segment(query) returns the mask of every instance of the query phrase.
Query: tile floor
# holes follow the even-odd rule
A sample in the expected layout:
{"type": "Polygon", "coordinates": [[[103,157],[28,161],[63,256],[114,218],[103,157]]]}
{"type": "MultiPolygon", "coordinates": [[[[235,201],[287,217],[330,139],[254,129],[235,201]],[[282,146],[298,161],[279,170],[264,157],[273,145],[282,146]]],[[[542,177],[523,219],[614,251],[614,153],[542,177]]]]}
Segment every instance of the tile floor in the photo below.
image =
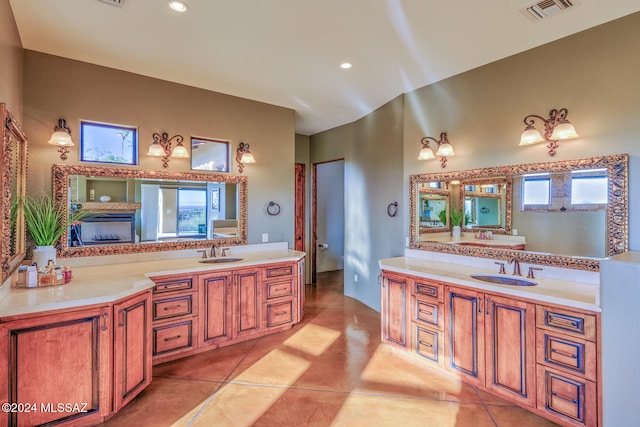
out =
{"type": "Polygon", "coordinates": [[[317,286],[307,285],[306,314],[302,322],[289,331],[155,366],[151,385],[103,426],[176,426],[428,426],[519,427],[556,425],[550,422],[459,381],[443,373],[425,366],[415,357],[380,343],[379,314],[356,300],[343,296],[342,271],[318,274],[317,286]]]}

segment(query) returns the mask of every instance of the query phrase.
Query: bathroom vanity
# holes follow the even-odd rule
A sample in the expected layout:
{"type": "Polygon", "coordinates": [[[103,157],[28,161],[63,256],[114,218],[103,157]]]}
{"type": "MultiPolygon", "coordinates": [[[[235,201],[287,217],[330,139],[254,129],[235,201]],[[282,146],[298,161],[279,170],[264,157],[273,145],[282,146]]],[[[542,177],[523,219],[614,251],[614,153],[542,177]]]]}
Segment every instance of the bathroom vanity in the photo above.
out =
{"type": "Polygon", "coordinates": [[[198,257],[82,267],[74,267],[72,283],[66,285],[41,288],[8,289],[0,300],[0,347],[8,349],[0,354],[0,401],[12,403],[11,411],[3,413],[0,425],[37,425],[49,423],[68,426],[98,425],[121,409],[151,382],[151,365],[289,329],[299,322],[304,314],[304,253],[286,249],[242,253],[231,263],[220,257],[213,263],[201,263],[198,257]]]}
{"type": "Polygon", "coordinates": [[[464,381],[562,425],[597,426],[599,413],[599,382],[600,326],[599,287],[593,284],[546,278],[520,279],[536,284],[532,286],[517,286],[488,283],[470,277],[476,275],[512,279],[512,275],[498,274],[498,270],[417,258],[401,257],[381,260],[381,340],[412,353],[429,365],[448,371],[464,381]]]}

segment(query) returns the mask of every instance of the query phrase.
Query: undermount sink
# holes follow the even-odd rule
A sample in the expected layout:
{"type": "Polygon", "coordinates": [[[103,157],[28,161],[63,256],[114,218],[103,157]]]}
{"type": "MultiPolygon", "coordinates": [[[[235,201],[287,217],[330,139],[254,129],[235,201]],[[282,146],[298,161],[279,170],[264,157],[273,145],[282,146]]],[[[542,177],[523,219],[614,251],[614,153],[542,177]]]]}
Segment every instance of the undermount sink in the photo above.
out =
{"type": "Polygon", "coordinates": [[[503,276],[481,275],[470,275],[474,279],[490,283],[506,285],[519,286],[533,286],[537,285],[537,283],[527,280],[517,278],[513,277],[503,276]]]}
{"type": "Polygon", "coordinates": [[[241,261],[243,260],[243,258],[225,257],[222,257],[218,258],[212,258],[202,259],[198,261],[201,263],[227,263],[241,261]]]}

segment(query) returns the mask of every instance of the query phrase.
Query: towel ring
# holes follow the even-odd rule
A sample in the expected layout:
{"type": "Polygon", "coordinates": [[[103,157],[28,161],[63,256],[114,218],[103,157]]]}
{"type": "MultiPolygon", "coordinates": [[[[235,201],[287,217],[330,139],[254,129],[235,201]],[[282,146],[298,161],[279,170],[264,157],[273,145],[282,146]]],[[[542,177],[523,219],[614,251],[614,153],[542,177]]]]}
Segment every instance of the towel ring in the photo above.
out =
{"type": "Polygon", "coordinates": [[[397,201],[389,204],[387,208],[387,212],[388,216],[393,217],[395,217],[397,213],[398,209],[398,203],[397,201]]]}
{"type": "Polygon", "coordinates": [[[268,214],[272,216],[275,216],[279,214],[281,209],[279,204],[275,203],[276,202],[270,201],[266,209],[268,214]]]}

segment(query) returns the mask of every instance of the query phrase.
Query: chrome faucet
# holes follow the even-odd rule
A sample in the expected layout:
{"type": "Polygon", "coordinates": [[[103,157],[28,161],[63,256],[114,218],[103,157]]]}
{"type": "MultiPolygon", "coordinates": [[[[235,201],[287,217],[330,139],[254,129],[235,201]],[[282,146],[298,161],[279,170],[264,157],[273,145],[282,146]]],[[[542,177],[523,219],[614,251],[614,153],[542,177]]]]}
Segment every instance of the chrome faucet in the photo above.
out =
{"type": "Polygon", "coordinates": [[[212,244],[211,250],[211,254],[210,256],[211,258],[215,258],[217,256],[216,253],[216,248],[215,244],[212,244]]]}
{"type": "Polygon", "coordinates": [[[521,273],[520,263],[519,260],[515,257],[514,257],[508,261],[509,264],[513,263],[514,264],[513,275],[515,276],[519,276],[523,275],[521,273]]]}

